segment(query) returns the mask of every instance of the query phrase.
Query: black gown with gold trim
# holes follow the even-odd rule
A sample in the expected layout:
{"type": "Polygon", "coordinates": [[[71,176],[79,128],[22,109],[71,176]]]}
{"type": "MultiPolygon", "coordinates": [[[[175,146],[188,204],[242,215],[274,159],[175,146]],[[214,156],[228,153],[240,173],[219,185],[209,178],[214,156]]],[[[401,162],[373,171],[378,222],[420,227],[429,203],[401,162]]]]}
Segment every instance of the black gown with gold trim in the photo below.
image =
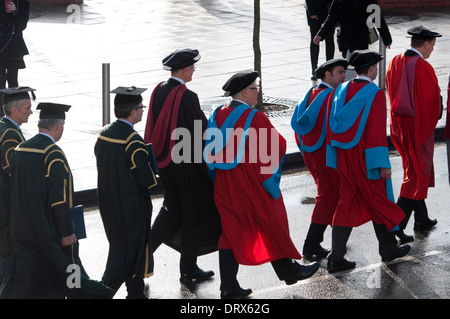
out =
{"type": "Polygon", "coordinates": [[[64,153],[48,136],[39,134],[17,146],[11,160],[13,183],[11,202],[11,234],[14,245],[14,249],[8,274],[0,285],[0,298],[20,298],[112,298],[112,290],[101,283],[90,279],[84,269],[78,254],[79,243],[68,247],[61,247],[61,240],[61,232],[71,232],[67,228],[62,231],[61,224],[70,224],[69,210],[73,204],[73,180],[71,171],[64,153]],[[78,274],[78,280],[74,275],[78,274]]]}
{"type": "Polygon", "coordinates": [[[149,155],[147,147],[142,138],[130,125],[122,121],[118,120],[103,129],[95,145],[95,153],[97,162],[98,178],[98,198],[100,212],[110,246],[106,268],[102,282],[116,290],[125,282],[133,278],[145,278],[151,276],[153,272],[153,255],[151,247],[151,227],[152,205],[149,190],[157,184],[155,175],[150,166],[149,155]]]}

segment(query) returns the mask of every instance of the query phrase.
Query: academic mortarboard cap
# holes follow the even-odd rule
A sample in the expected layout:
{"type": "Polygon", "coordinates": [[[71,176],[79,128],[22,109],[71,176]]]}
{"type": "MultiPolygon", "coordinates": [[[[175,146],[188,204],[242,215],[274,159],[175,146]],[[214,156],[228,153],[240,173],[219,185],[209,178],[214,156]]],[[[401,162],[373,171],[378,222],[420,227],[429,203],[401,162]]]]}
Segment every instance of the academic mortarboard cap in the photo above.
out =
{"type": "Polygon", "coordinates": [[[247,87],[251,84],[257,79],[259,75],[258,72],[254,71],[249,71],[251,72],[240,72],[235,74],[230,78],[227,81],[223,86],[222,88],[225,92],[224,96],[231,96],[241,91],[247,87]]]}
{"type": "Polygon", "coordinates": [[[347,68],[349,64],[347,60],[342,58],[336,58],[327,61],[316,68],[315,72],[315,76],[318,78],[322,78],[324,75],[326,71],[330,71],[333,67],[338,66],[342,66],[345,68],[347,68]]]}
{"type": "Polygon", "coordinates": [[[65,119],[65,113],[72,107],[69,105],[55,103],[43,102],[38,104],[37,109],[41,111],[40,112],[39,118],[42,119],[65,119]]]}
{"type": "Polygon", "coordinates": [[[409,36],[409,37],[421,39],[430,39],[438,37],[439,37],[443,36],[437,32],[434,32],[421,25],[408,29],[407,32],[409,36]]]}
{"type": "Polygon", "coordinates": [[[378,52],[370,50],[355,50],[351,55],[349,61],[350,66],[351,66],[356,70],[362,69],[377,63],[383,59],[384,57],[378,52]]]}
{"type": "Polygon", "coordinates": [[[1,88],[0,93],[3,93],[3,104],[13,101],[25,99],[31,99],[29,93],[27,92],[30,92],[34,101],[36,97],[34,93],[35,89],[28,87],[16,87],[14,88],[8,88],[2,89],[1,88]]]}
{"type": "Polygon", "coordinates": [[[116,94],[114,102],[115,108],[124,108],[131,107],[137,105],[141,103],[143,99],[141,94],[148,89],[144,88],[138,88],[134,86],[126,87],[120,86],[110,92],[116,94]]]}
{"type": "Polygon", "coordinates": [[[166,57],[162,60],[163,68],[166,70],[175,70],[185,68],[189,66],[194,64],[199,61],[201,57],[198,50],[186,49],[178,50],[173,52],[166,57]]]}

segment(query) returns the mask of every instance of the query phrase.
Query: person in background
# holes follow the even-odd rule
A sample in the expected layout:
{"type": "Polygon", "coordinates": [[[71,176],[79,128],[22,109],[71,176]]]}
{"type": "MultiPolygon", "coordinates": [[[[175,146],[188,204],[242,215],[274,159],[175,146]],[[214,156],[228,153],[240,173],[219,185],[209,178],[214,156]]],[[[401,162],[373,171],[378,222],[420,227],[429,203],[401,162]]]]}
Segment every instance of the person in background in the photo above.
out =
{"type": "MultiPolygon", "coordinates": [[[[3,1],[0,1],[0,89],[6,88],[6,82],[8,82],[8,88],[19,87],[18,78],[18,70],[26,67],[23,57],[29,53],[23,37],[23,31],[26,29],[29,18],[30,4],[29,0],[7,0],[3,1]]],[[[0,107],[0,118],[3,114],[3,111],[0,107]]],[[[0,92],[0,100],[2,95],[0,92]]]]}
{"type": "MultiPolygon", "coordinates": [[[[310,55],[312,71],[312,75],[311,80],[315,81],[318,79],[315,74],[315,71],[318,65],[319,55],[320,49],[319,45],[315,44],[313,40],[328,15],[328,11],[331,5],[332,0],[306,0],[306,7],[307,21],[310,31],[311,36],[310,47],[310,55]]],[[[334,36],[334,29],[325,37],[326,56],[326,60],[330,60],[334,58],[335,49],[334,36]]]]}
{"type": "MultiPolygon", "coordinates": [[[[329,10],[328,16],[315,37],[313,41],[318,45],[322,40],[326,39],[329,34],[334,31],[335,26],[338,25],[339,29],[337,35],[337,42],[339,50],[348,61],[353,51],[358,50],[364,50],[369,48],[369,31],[367,23],[367,19],[372,13],[369,6],[375,6],[379,8],[377,0],[334,0],[329,10]]],[[[392,38],[388,26],[380,9],[379,26],[377,29],[384,44],[388,49],[392,43],[392,38]]],[[[347,80],[353,79],[356,74],[350,67],[347,71],[347,80]]]]}
{"type": "Polygon", "coordinates": [[[317,194],[315,198],[315,204],[311,218],[311,222],[303,248],[302,254],[306,258],[314,260],[324,258],[328,255],[329,251],[321,246],[327,225],[332,225],[334,213],[339,197],[339,176],[336,170],[326,166],[326,145],[325,141],[326,131],[326,117],[329,98],[333,90],[345,80],[345,73],[348,63],[344,58],[336,58],[328,61],[319,66],[315,71],[315,75],[321,79],[321,83],[310,89],[303,99],[295,108],[291,121],[291,125],[294,131],[297,144],[302,154],[306,166],[314,179],[317,189],[317,194]]]}
{"type": "Polygon", "coordinates": [[[442,37],[439,33],[431,31],[421,25],[407,30],[408,35],[411,36],[411,48],[396,56],[390,61],[386,75],[386,88],[390,103],[390,124],[391,140],[402,157],[403,169],[403,178],[397,203],[402,209],[405,214],[405,218],[400,225],[397,235],[402,242],[413,241],[413,236],[404,234],[404,230],[413,211],[415,220],[414,226],[415,230],[426,230],[436,225],[437,220],[429,218],[425,200],[427,196],[429,187],[434,187],[434,168],[433,164],[434,144],[434,131],[442,113],[442,101],[439,84],[433,67],[426,61],[430,56],[434,48],[437,37],[442,37]]]}

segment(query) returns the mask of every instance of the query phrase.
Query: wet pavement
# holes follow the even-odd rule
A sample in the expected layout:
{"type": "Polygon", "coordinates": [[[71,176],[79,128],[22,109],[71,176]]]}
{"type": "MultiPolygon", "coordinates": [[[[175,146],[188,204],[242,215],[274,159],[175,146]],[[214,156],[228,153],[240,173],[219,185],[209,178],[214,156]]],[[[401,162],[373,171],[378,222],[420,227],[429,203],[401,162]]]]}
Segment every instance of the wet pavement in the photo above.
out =
{"type": "MultiPolygon", "coordinates": [[[[221,86],[234,73],[253,68],[252,34],[253,22],[253,1],[247,0],[86,0],[79,6],[32,4],[32,15],[24,36],[31,54],[24,59],[28,68],[19,72],[19,85],[36,88],[37,102],[47,101],[71,104],[64,135],[59,144],[65,152],[71,167],[77,192],[95,190],[97,175],[93,150],[97,135],[102,126],[102,63],[109,63],[111,68],[111,87],[132,85],[149,88],[143,95],[148,102],[153,87],[170,76],[161,66],[161,59],[174,50],[187,47],[198,49],[202,56],[189,88],[198,93],[203,109],[207,115],[215,107],[228,100],[222,96],[221,86]]],[[[426,235],[418,234],[409,256],[389,264],[381,264],[376,252],[376,240],[370,223],[352,231],[348,252],[349,258],[357,262],[357,268],[349,273],[329,275],[322,261],[322,267],[313,278],[289,287],[280,283],[269,265],[240,268],[239,277],[242,286],[253,288],[252,298],[271,299],[330,299],[449,298],[449,218],[447,212],[449,204],[445,149],[441,144],[436,155],[437,188],[431,190],[428,202],[430,215],[440,221],[435,230],[426,235]]],[[[291,107],[287,111],[270,113],[270,119],[288,142],[288,153],[300,159],[289,122],[293,107],[314,83],[310,81],[309,42],[309,30],[306,21],[304,1],[288,0],[264,0],[261,5],[261,38],[263,91],[267,101],[281,101],[291,107]]],[[[450,27],[448,23],[450,8],[389,10],[386,15],[394,41],[391,49],[386,52],[386,61],[409,47],[409,40],[405,37],[407,28],[421,24],[442,34],[429,61],[435,68],[443,94],[445,104],[447,100],[446,90],[450,71],[450,27]]],[[[155,254],[155,275],[148,280],[151,298],[178,299],[215,299],[219,298],[218,258],[216,254],[201,257],[199,263],[202,268],[215,270],[216,276],[213,280],[188,288],[178,282],[178,255],[167,247],[161,247],[155,254]]],[[[283,192],[289,215],[292,237],[300,251],[308,226],[316,187],[307,172],[298,171],[284,176],[282,180],[283,192]]],[[[94,209],[86,214],[88,238],[81,241],[82,258],[89,273],[93,278],[100,279],[107,254],[107,243],[98,212],[94,209]]],[[[394,193],[398,194],[401,176],[401,160],[393,156],[394,193]]],[[[22,128],[27,139],[36,133],[37,113],[22,128]]],[[[161,197],[154,197],[154,212],[158,211],[162,201],[161,197]]],[[[141,134],[145,125],[143,121],[135,126],[141,134]]],[[[321,43],[320,62],[324,62],[324,47],[321,43]]],[[[124,298],[126,293],[123,288],[115,297],[124,298]]],[[[324,246],[330,246],[328,229],[324,246]]],[[[445,122],[445,114],[438,126],[442,128],[445,122]]],[[[378,50],[378,42],[370,48],[378,50]]]]}
{"type": "MultiPolygon", "coordinates": [[[[446,145],[437,143],[435,158],[436,168],[436,187],[430,189],[427,201],[430,218],[437,218],[438,224],[426,234],[413,231],[413,217],[404,232],[415,236],[415,241],[410,244],[412,248],[408,256],[383,264],[378,254],[377,241],[371,222],[353,229],[348,244],[347,259],[357,262],[356,268],[350,271],[331,274],[326,270],[326,259],[321,261],[321,269],[312,277],[289,287],[278,280],[270,264],[258,266],[240,266],[238,279],[242,287],[251,288],[253,292],[247,302],[269,303],[274,300],[306,299],[310,300],[349,299],[450,299],[450,218],[448,211],[450,204],[448,173],[446,162],[446,145]]],[[[197,304],[201,304],[201,300],[218,300],[220,282],[217,252],[199,258],[198,263],[202,269],[212,270],[217,274],[212,280],[187,286],[179,283],[179,253],[163,245],[154,254],[155,264],[154,275],[145,280],[149,287],[149,296],[153,299],[176,299],[197,300],[197,304]]],[[[285,173],[281,180],[281,189],[287,209],[291,235],[294,243],[300,252],[308,229],[316,191],[313,179],[307,172],[299,170],[285,173]]],[[[94,209],[86,214],[87,238],[80,241],[80,254],[87,271],[92,278],[100,279],[106,262],[108,246],[98,210],[94,209]]],[[[391,157],[394,193],[398,194],[401,178],[401,158],[394,153],[391,157]]],[[[323,247],[331,248],[331,230],[329,226],[325,233],[323,247]]],[[[161,206],[162,198],[153,198],[154,218],[161,206]]],[[[121,299],[126,298],[126,290],[123,285],[114,298],[121,299]]],[[[286,307],[294,308],[296,303],[282,303],[286,307]]],[[[309,263],[302,258],[301,263],[309,263]]]]}

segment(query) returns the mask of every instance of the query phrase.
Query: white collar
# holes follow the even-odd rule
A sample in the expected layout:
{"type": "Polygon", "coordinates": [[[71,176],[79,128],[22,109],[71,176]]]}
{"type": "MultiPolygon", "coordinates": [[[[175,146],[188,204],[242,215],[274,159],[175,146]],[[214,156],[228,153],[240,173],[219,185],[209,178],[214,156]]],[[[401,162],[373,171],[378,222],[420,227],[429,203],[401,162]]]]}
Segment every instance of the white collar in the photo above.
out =
{"type": "Polygon", "coordinates": [[[134,125],[130,122],[124,119],[119,118],[116,120],[121,121],[129,125],[133,128],[134,128],[134,125]]]}
{"type": "Polygon", "coordinates": [[[4,118],[6,118],[10,121],[16,126],[19,131],[20,131],[20,127],[17,122],[12,119],[9,117],[5,115],[4,118]]]}
{"type": "Polygon", "coordinates": [[[321,81],[321,85],[322,84],[328,87],[329,88],[334,89],[333,86],[332,86],[326,82],[325,81],[321,81]]]}
{"type": "Polygon", "coordinates": [[[184,83],[186,82],[181,79],[177,77],[173,76],[170,77],[170,78],[178,81],[182,84],[186,84],[184,83]]]}
{"type": "Polygon", "coordinates": [[[413,48],[408,49],[415,52],[422,58],[423,58],[423,56],[418,50],[414,48],[413,48]]]}
{"type": "Polygon", "coordinates": [[[43,132],[41,132],[37,133],[45,136],[46,136],[52,140],[54,142],[52,143],[56,143],[54,138],[48,134],[43,132]]]}
{"type": "Polygon", "coordinates": [[[371,78],[370,80],[370,78],[366,76],[358,75],[356,78],[356,79],[363,80],[371,82],[373,82],[371,78]]]}

